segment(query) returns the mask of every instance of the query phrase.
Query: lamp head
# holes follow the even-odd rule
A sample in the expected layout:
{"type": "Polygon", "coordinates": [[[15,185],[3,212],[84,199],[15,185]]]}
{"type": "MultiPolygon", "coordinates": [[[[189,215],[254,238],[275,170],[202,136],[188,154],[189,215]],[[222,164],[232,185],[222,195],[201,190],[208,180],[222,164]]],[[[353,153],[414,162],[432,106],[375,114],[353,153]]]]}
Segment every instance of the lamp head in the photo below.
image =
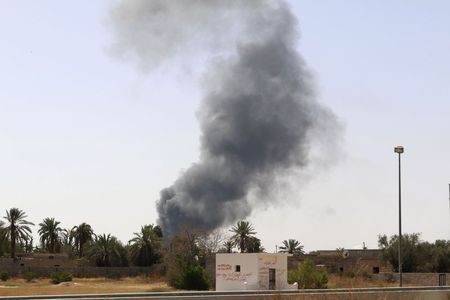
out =
{"type": "Polygon", "coordinates": [[[397,146],[394,148],[394,152],[397,153],[399,153],[400,154],[404,152],[404,147],[402,146],[397,146]]]}

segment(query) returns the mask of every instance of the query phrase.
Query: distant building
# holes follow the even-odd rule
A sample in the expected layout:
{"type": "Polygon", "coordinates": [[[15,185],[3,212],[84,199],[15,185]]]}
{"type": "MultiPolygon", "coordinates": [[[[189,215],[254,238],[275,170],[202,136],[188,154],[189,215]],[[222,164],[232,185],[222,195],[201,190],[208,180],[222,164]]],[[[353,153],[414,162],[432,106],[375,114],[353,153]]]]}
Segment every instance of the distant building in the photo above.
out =
{"type": "Polygon", "coordinates": [[[373,274],[384,272],[392,272],[392,267],[389,263],[382,260],[381,258],[382,250],[378,249],[349,249],[347,250],[341,249],[339,250],[324,250],[314,251],[313,253],[294,256],[289,258],[289,270],[295,269],[298,265],[300,263],[307,259],[309,259],[313,261],[315,265],[322,267],[329,273],[333,273],[352,272],[356,274],[360,273],[373,274]]]}
{"type": "Polygon", "coordinates": [[[216,254],[216,265],[215,274],[217,291],[246,290],[277,290],[296,289],[297,285],[291,285],[287,283],[287,259],[290,254],[280,253],[275,254],[263,253],[229,253],[225,254],[216,254]]]}

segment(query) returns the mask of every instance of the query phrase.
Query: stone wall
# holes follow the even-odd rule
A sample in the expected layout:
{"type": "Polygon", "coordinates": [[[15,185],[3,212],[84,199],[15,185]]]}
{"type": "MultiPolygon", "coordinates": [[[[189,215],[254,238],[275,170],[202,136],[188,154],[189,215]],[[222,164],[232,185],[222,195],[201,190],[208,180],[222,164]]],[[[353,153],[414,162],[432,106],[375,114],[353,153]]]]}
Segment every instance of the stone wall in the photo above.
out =
{"type": "Polygon", "coordinates": [[[112,278],[131,277],[142,275],[164,275],[165,270],[163,265],[160,264],[149,267],[45,267],[29,266],[7,265],[0,265],[0,271],[5,271],[14,276],[20,276],[27,272],[33,272],[38,276],[47,277],[52,273],[58,271],[65,272],[69,272],[76,277],[108,277],[112,278]]]}
{"type": "MultiPolygon", "coordinates": [[[[410,285],[415,286],[439,286],[439,273],[402,273],[403,284],[406,286],[410,285]]],[[[384,281],[399,282],[399,273],[389,273],[372,274],[372,278],[382,280],[384,281]]],[[[446,278],[446,286],[450,286],[450,273],[444,273],[446,278]]]]}

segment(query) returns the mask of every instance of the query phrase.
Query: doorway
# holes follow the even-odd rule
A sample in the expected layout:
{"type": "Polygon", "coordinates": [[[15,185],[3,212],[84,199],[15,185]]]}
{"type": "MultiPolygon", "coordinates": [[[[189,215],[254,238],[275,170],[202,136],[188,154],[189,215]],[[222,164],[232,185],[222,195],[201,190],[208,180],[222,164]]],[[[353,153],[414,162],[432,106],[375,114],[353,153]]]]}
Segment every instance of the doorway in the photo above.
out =
{"type": "Polygon", "coordinates": [[[276,269],[269,268],[269,290],[275,290],[276,288],[276,269]]]}

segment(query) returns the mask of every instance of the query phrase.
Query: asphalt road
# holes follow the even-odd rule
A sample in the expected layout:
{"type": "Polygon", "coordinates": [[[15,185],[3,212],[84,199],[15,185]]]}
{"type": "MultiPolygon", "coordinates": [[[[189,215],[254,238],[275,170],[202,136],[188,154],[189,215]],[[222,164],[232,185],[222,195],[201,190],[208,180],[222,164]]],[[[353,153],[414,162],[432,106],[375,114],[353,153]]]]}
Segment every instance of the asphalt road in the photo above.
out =
{"type": "Polygon", "coordinates": [[[364,294],[387,293],[391,294],[414,293],[424,293],[428,292],[436,294],[436,292],[450,293],[450,286],[444,287],[414,287],[394,288],[366,288],[344,289],[298,290],[274,291],[240,291],[218,292],[214,291],[200,292],[162,292],[140,293],[106,294],[61,295],[52,295],[20,296],[7,296],[9,297],[0,296],[0,299],[29,300],[58,299],[71,300],[69,299],[80,300],[107,300],[120,299],[122,300],[131,299],[135,300],[140,299],[207,299],[240,298],[244,297],[250,299],[256,299],[260,298],[269,299],[273,295],[275,299],[281,296],[292,296],[304,294],[313,294],[318,295],[337,294],[364,294]]]}

